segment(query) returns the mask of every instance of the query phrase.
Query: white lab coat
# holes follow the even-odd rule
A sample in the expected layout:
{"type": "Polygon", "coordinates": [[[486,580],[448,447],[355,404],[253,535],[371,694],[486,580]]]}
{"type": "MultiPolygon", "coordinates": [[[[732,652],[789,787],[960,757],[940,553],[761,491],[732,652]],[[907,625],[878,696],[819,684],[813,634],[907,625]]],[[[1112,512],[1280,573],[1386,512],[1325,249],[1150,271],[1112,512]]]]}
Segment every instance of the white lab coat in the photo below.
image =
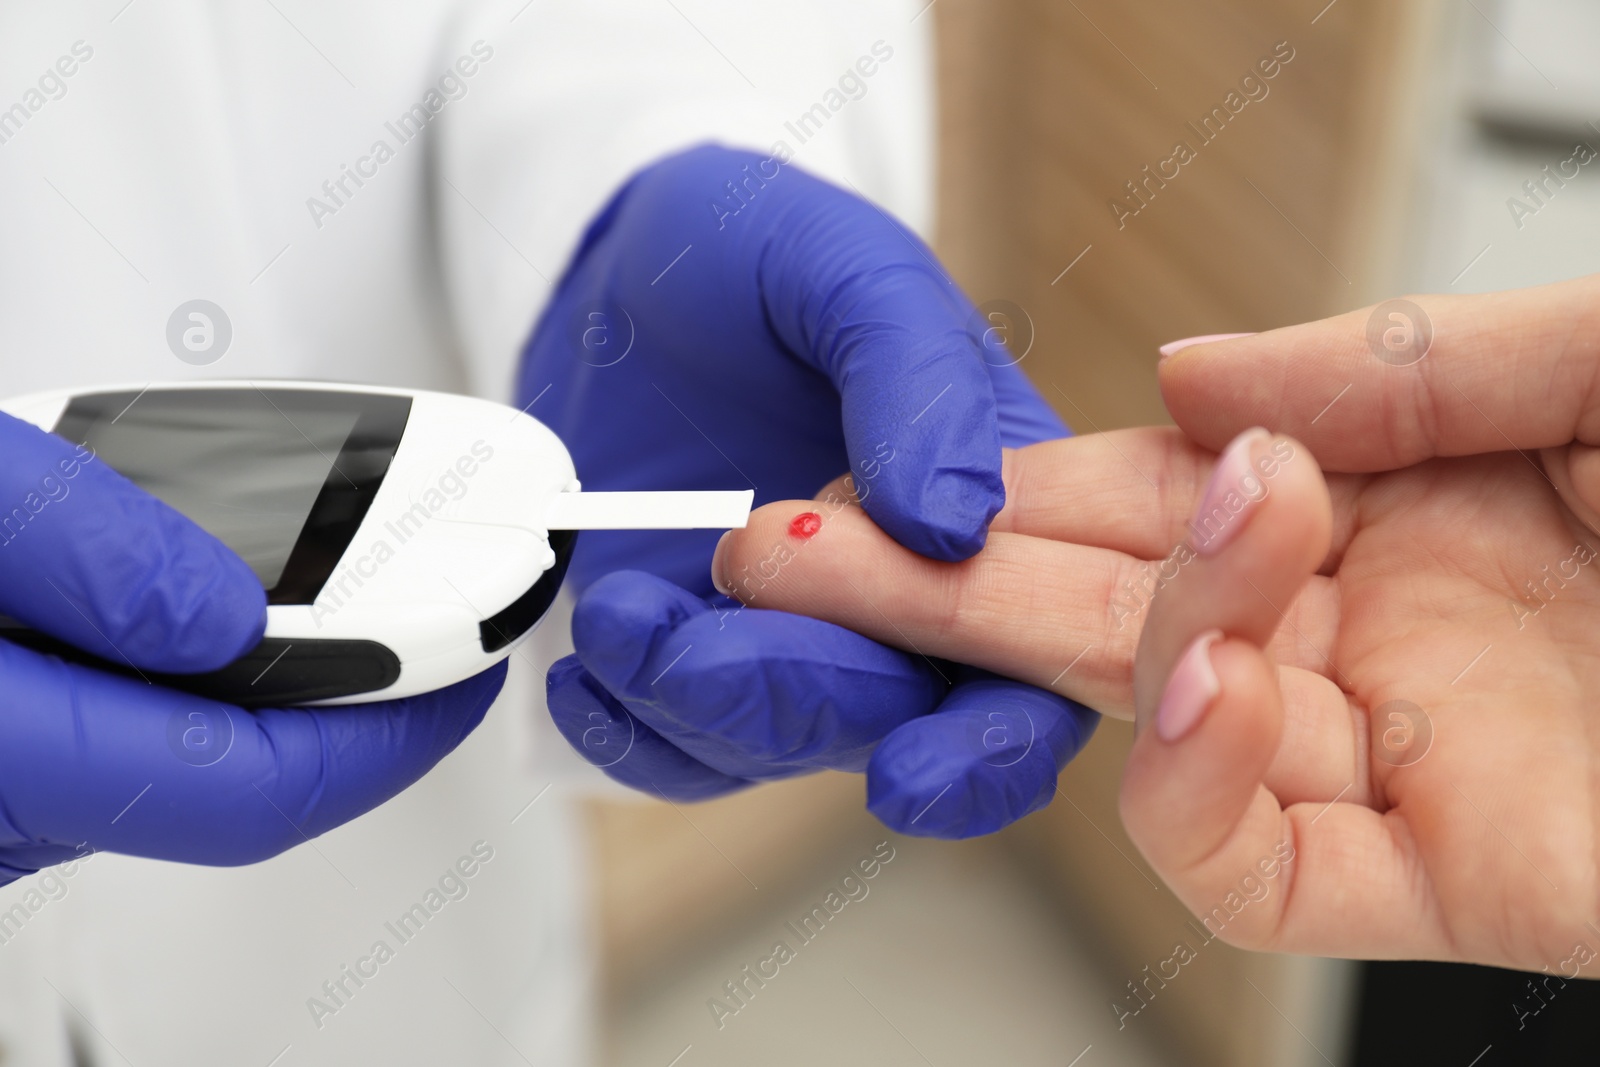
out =
{"type": "MultiPolygon", "coordinates": [[[[711,138],[764,150],[783,139],[801,166],[851,183],[920,228],[930,215],[930,22],[919,0],[833,0],[781,7],[706,0],[317,3],[312,0],[120,0],[53,5],[0,2],[0,392],[210,376],[327,378],[462,391],[507,400],[519,349],[586,222],[630,172],[666,152],[711,138]],[[199,297],[218,303],[232,320],[232,347],[211,366],[190,366],[168,350],[165,322],[179,304],[199,297]],[[880,40],[894,50],[858,95],[839,79],[880,40]],[[404,142],[395,123],[419,102],[431,116],[426,131],[404,142]],[[469,56],[435,99],[426,94],[469,56]],[[794,121],[811,112],[803,144],[794,121]],[[372,158],[381,139],[393,158],[372,158]]],[[[422,782],[378,810],[266,864],[218,871],[101,854],[48,884],[53,892],[0,945],[0,1063],[38,1065],[95,1064],[581,1064],[593,1056],[593,977],[584,854],[564,782],[591,772],[570,758],[544,715],[540,668],[564,651],[566,621],[554,615],[514,661],[506,692],[478,732],[422,782]],[[475,848],[494,852],[455,899],[358,987],[348,977],[394,921],[475,848]]],[[[32,878],[0,891],[0,912],[41,883],[32,878]]]]}

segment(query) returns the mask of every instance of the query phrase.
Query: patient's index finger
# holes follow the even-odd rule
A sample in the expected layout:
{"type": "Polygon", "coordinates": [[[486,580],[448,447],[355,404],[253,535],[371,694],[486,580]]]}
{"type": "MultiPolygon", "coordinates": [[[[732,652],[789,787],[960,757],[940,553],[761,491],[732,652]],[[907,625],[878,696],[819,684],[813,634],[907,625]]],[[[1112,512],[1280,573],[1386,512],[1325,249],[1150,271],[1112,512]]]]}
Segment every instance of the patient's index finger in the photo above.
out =
{"type": "Polygon", "coordinates": [[[1131,665],[1139,628],[1137,616],[1120,618],[1110,606],[1142,562],[1120,552],[996,531],[981,554],[958,564],[931,560],[900,547],[859,508],[825,501],[783,501],[754,511],[748,527],[725,536],[712,563],[717,587],[752,607],[771,608],[823,619],[916,654],[968,663],[1049,689],[1108,714],[1131,717],[1131,665]]]}

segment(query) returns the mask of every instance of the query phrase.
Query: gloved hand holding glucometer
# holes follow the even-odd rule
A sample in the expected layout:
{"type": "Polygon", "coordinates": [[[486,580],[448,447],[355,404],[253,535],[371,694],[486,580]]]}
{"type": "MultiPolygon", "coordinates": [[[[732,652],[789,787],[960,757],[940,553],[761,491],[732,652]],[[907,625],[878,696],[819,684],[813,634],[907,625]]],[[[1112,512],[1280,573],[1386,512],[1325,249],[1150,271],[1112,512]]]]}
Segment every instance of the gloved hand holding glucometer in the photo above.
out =
{"type": "Polygon", "coordinates": [[[743,523],[750,492],[583,494],[564,448],[550,431],[523,413],[465,396],[315,383],[225,381],[36,394],[0,404],[0,448],[5,456],[0,532],[0,700],[10,705],[0,717],[0,874],[8,880],[92,848],[213,865],[262,860],[362,813],[414,782],[475,728],[504,679],[504,660],[542,617],[559,587],[578,527],[743,523]]]}
{"type": "Polygon", "coordinates": [[[90,451],[9,415],[0,414],[0,502],[0,613],[125,669],[126,674],[72,662],[0,640],[0,879],[8,881],[95,849],[222,866],[264,859],[368,810],[419,778],[474,728],[502,685],[503,666],[431,694],[346,708],[244,710],[152,683],[149,673],[211,672],[257,645],[266,620],[266,595],[249,565],[195,523],[128,481],[90,451]]]}

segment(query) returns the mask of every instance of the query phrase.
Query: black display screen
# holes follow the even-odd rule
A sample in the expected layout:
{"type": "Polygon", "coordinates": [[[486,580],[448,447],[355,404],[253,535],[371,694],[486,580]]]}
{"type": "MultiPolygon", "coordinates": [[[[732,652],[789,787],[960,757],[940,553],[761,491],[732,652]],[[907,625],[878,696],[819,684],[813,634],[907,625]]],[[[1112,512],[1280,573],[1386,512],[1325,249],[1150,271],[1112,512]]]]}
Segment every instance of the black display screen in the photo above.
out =
{"type": "Polygon", "coordinates": [[[249,387],[85,394],[71,400],[54,432],[90,448],[108,465],[193,520],[240,555],[258,576],[272,603],[311,603],[361,524],[394,455],[410,412],[410,398],[360,393],[249,387]]]}

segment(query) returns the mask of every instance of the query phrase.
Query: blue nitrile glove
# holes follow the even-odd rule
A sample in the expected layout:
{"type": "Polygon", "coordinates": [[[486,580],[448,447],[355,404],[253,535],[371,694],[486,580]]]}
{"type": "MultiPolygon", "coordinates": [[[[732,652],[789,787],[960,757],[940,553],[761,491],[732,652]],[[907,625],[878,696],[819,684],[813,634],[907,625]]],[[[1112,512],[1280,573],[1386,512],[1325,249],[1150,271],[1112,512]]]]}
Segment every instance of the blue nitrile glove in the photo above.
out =
{"type": "MultiPolygon", "coordinates": [[[[921,241],[874,206],[776,159],[704,146],[664,160],[635,176],[593,222],[523,356],[518,399],[564,439],[589,490],[755,488],[757,502],[810,497],[841,471],[851,471],[867,512],[901,543],[934,559],[959,560],[978,552],[1002,503],[1001,444],[1016,446],[1068,434],[921,241]]],[[[551,713],[568,739],[616,780],[672,798],[703,798],[768,779],[827,767],[867,772],[870,808],[896,830],[957,838],[996,830],[1049,802],[1060,769],[1086,742],[1098,716],[1055,694],[908,655],[815,619],[739,607],[712,590],[708,567],[719,531],[584,533],[570,572],[582,595],[572,624],[577,655],[558,662],[548,676],[551,713]]]]}
{"type": "MultiPolygon", "coordinates": [[[[503,682],[503,667],[428,696],[352,707],[248,711],[0,642],[0,884],[94,850],[213,865],[237,865],[270,857],[372,809],[419,778],[476,727],[503,682]]],[[[0,413],[0,612],[99,656],[146,671],[189,672],[217,669],[255,645],[265,626],[265,595],[252,570],[215,538],[117,474],[90,452],[0,413]]]]}

